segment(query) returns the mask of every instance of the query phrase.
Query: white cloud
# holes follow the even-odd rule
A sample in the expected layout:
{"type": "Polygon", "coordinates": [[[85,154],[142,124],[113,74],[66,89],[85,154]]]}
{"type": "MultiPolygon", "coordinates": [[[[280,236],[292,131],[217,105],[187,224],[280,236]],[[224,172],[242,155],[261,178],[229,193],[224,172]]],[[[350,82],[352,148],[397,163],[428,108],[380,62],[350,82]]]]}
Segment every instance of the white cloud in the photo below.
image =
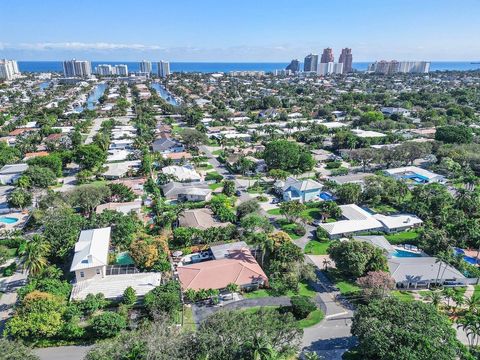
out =
{"type": "MultiPolygon", "coordinates": [[[[22,43],[15,45],[3,44],[4,49],[5,48],[23,50],[34,50],[38,51],[55,50],[80,50],[87,51],[122,50],[150,51],[152,50],[165,50],[160,46],[156,45],[134,44],[108,43],[102,42],[91,43],[77,42],[42,42],[40,43],[22,43]]],[[[2,44],[0,44],[1,49],[2,44]]]]}

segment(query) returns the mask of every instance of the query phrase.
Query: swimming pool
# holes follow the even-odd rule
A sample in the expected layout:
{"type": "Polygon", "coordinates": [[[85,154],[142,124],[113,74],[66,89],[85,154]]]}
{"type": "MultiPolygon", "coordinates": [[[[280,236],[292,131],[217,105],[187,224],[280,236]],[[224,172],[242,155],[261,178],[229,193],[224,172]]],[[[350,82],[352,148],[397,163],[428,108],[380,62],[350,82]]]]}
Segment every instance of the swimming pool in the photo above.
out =
{"type": "Polygon", "coordinates": [[[327,192],[321,192],[319,195],[320,198],[325,201],[332,201],[334,200],[334,196],[331,194],[327,192]]]}
{"type": "Polygon", "coordinates": [[[427,183],[429,179],[427,177],[420,175],[416,173],[411,173],[403,175],[403,179],[409,179],[419,184],[423,184],[427,183]]]}
{"type": "Polygon", "coordinates": [[[474,258],[466,255],[463,254],[465,254],[463,249],[458,248],[454,248],[454,252],[456,256],[457,255],[462,254],[463,256],[464,261],[465,261],[473,265],[477,265],[478,262],[477,259],[474,258]]]}
{"type": "Polygon", "coordinates": [[[10,224],[16,223],[18,220],[17,218],[9,217],[0,217],[0,221],[1,223],[10,224]]]}
{"type": "Polygon", "coordinates": [[[414,257],[420,257],[423,255],[416,253],[413,252],[397,249],[389,254],[395,258],[414,257]]]}
{"type": "Polygon", "coordinates": [[[132,258],[128,252],[121,252],[123,253],[119,253],[116,258],[116,264],[119,265],[129,265],[134,264],[134,262],[132,258]]]}

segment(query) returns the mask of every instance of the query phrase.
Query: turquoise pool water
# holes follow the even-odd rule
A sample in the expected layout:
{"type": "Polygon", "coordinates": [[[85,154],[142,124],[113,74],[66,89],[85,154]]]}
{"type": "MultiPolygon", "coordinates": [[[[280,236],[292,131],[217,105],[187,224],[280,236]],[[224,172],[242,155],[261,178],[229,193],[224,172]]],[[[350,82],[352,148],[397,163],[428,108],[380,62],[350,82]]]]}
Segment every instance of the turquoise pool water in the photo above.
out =
{"type": "Polygon", "coordinates": [[[119,265],[129,265],[134,264],[134,262],[132,258],[128,252],[121,252],[123,253],[119,253],[116,258],[116,264],[119,265]]]}
{"type": "Polygon", "coordinates": [[[408,251],[400,250],[398,249],[391,253],[390,253],[392,257],[400,258],[407,257],[420,257],[423,255],[416,253],[415,253],[408,251]]]}
{"type": "Polygon", "coordinates": [[[18,220],[17,218],[9,217],[0,217],[0,221],[1,223],[12,224],[17,222],[18,220]]]}

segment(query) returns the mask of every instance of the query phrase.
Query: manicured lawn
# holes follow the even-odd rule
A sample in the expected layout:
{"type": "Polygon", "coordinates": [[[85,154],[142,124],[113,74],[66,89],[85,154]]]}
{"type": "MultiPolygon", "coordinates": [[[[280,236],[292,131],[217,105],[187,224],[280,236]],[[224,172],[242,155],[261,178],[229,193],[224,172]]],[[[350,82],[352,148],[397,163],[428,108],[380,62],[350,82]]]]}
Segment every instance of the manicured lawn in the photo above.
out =
{"type": "Polygon", "coordinates": [[[308,218],[316,220],[319,219],[321,219],[321,211],[317,208],[308,208],[302,212],[302,215],[308,218]]]}
{"type": "Polygon", "coordinates": [[[271,209],[266,212],[270,215],[281,215],[280,210],[280,208],[273,208],[275,209],[271,209]]]}
{"type": "Polygon", "coordinates": [[[392,296],[400,300],[405,302],[409,302],[414,300],[414,297],[410,292],[406,291],[401,291],[395,290],[391,292],[391,294],[392,296]]]}
{"type": "Polygon", "coordinates": [[[330,245],[333,242],[329,240],[327,241],[310,240],[312,241],[308,242],[305,248],[305,254],[318,255],[325,255],[327,254],[327,250],[330,245]]]}
{"type": "Polygon", "coordinates": [[[290,224],[286,223],[288,224],[281,225],[281,229],[289,235],[292,239],[292,240],[296,240],[302,237],[301,235],[298,235],[294,233],[294,229],[296,228],[296,224],[290,224]]]}
{"type": "Polygon", "coordinates": [[[387,235],[384,237],[392,244],[399,244],[407,242],[410,243],[414,243],[415,241],[418,237],[419,236],[417,231],[413,230],[409,231],[406,231],[398,233],[387,235]]]}
{"type": "Polygon", "coordinates": [[[312,312],[304,319],[298,321],[298,326],[303,329],[317,324],[321,321],[322,321],[325,315],[324,314],[320,309],[317,309],[312,312]]]}
{"type": "Polygon", "coordinates": [[[209,187],[211,190],[215,190],[223,186],[223,183],[212,183],[214,184],[210,184],[209,187]]]}
{"type": "Polygon", "coordinates": [[[473,296],[480,296],[480,285],[474,285],[474,291],[473,296]]]}
{"type": "Polygon", "coordinates": [[[183,319],[183,327],[184,329],[194,331],[195,329],[195,323],[194,321],[192,308],[189,306],[184,306],[183,319]]]}
{"type": "Polygon", "coordinates": [[[213,169],[213,166],[211,164],[205,163],[203,164],[201,164],[196,167],[197,170],[208,170],[213,169]]]}
{"type": "MultiPolygon", "coordinates": [[[[302,282],[300,283],[299,284],[299,290],[297,294],[292,291],[287,292],[285,295],[291,297],[296,295],[300,295],[309,297],[313,297],[316,296],[317,292],[306,283],[302,282]]],[[[253,299],[258,298],[262,298],[272,296],[274,296],[270,290],[268,289],[259,289],[254,291],[245,293],[243,295],[244,298],[253,299]]]]}
{"type": "Polygon", "coordinates": [[[373,210],[378,213],[386,215],[399,212],[398,211],[398,210],[391,206],[386,204],[382,204],[371,208],[373,210]]]}
{"type": "Polygon", "coordinates": [[[259,310],[263,308],[268,309],[279,309],[280,307],[281,306],[277,306],[271,305],[273,306],[258,306],[247,308],[248,309],[244,309],[241,311],[247,314],[254,314],[258,312],[259,310]]]}
{"type": "Polygon", "coordinates": [[[327,273],[327,275],[329,278],[335,285],[339,290],[342,295],[346,295],[360,291],[360,287],[358,286],[352,281],[348,279],[343,278],[342,276],[337,270],[333,269],[329,269],[327,273]]]}
{"type": "Polygon", "coordinates": [[[212,151],[212,155],[218,156],[222,154],[223,152],[223,150],[219,149],[212,151]]]}

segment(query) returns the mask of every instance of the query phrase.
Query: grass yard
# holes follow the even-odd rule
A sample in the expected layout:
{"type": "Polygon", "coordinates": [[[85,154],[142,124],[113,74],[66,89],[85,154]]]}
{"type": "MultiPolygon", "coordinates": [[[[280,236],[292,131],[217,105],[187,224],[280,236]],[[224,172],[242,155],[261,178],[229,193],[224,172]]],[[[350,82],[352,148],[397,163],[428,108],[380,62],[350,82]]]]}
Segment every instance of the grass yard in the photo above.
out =
{"type": "Polygon", "coordinates": [[[280,208],[273,208],[275,209],[271,209],[266,212],[270,215],[281,215],[280,210],[280,208]]]}
{"type": "Polygon", "coordinates": [[[306,318],[298,321],[298,326],[302,329],[310,327],[317,324],[322,321],[325,315],[320,309],[319,309],[312,311],[306,318]]]}
{"type": "Polygon", "coordinates": [[[407,291],[403,291],[395,290],[391,292],[391,294],[392,296],[404,302],[409,302],[414,300],[414,295],[407,291]]]}
{"type": "Polygon", "coordinates": [[[322,215],[321,211],[317,208],[308,208],[302,212],[302,215],[308,218],[309,219],[316,220],[321,219],[322,215]]]}
{"type": "Polygon", "coordinates": [[[210,184],[209,187],[211,190],[215,190],[223,186],[223,183],[212,183],[214,184],[210,184]]]}
{"type": "Polygon", "coordinates": [[[292,239],[292,240],[296,240],[302,237],[302,235],[297,235],[294,231],[297,225],[293,223],[289,223],[285,221],[281,223],[279,221],[279,223],[281,226],[281,230],[287,233],[292,239]]]}
{"type": "Polygon", "coordinates": [[[316,255],[326,255],[327,253],[327,249],[330,245],[333,242],[329,240],[325,241],[324,240],[320,241],[316,240],[312,240],[307,243],[307,244],[305,248],[305,254],[316,255]]]}
{"type": "Polygon", "coordinates": [[[474,291],[473,296],[480,296],[480,285],[474,285],[474,291]]]}
{"type": "Polygon", "coordinates": [[[194,319],[193,316],[193,312],[191,306],[184,306],[183,309],[184,309],[183,314],[183,328],[187,330],[194,331],[196,326],[195,325],[194,319]]]}
{"type": "Polygon", "coordinates": [[[391,206],[386,204],[381,204],[370,208],[374,211],[381,214],[387,215],[391,214],[398,213],[398,210],[391,206]]]}
{"type": "Polygon", "coordinates": [[[219,149],[212,151],[212,155],[216,156],[220,156],[223,152],[223,150],[219,149]]]}
{"type": "Polygon", "coordinates": [[[395,245],[396,244],[409,243],[414,244],[416,241],[419,235],[417,231],[413,230],[409,231],[406,231],[398,233],[387,235],[385,237],[390,243],[395,245]]]}
{"type": "MultiPolygon", "coordinates": [[[[284,295],[291,297],[296,295],[300,295],[310,297],[310,298],[316,296],[317,292],[306,283],[302,281],[299,285],[299,289],[298,293],[291,291],[288,292],[284,295]]],[[[244,293],[242,297],[249,299],[262,298],[272,296],[276,296],[268,289],[260,289],[253,291],[244,293]]]]}
{"type": "Polygon", "coordinates": [[[346,295],[354,293],[360,291],[360,287],[357,285],[352,281],[341,276],[339,272],[337,270],[333,269],[329,269],[327,273],[326,273],[329,278],[339,290],[342,295],[346,295]]]}
{"type": "Polygon", "coordinates": [[[211,164],[207,163],[203,163],[196,166],[197,171],[198,170],[209,170],[213,169],[213,166],[211,164]]]}

